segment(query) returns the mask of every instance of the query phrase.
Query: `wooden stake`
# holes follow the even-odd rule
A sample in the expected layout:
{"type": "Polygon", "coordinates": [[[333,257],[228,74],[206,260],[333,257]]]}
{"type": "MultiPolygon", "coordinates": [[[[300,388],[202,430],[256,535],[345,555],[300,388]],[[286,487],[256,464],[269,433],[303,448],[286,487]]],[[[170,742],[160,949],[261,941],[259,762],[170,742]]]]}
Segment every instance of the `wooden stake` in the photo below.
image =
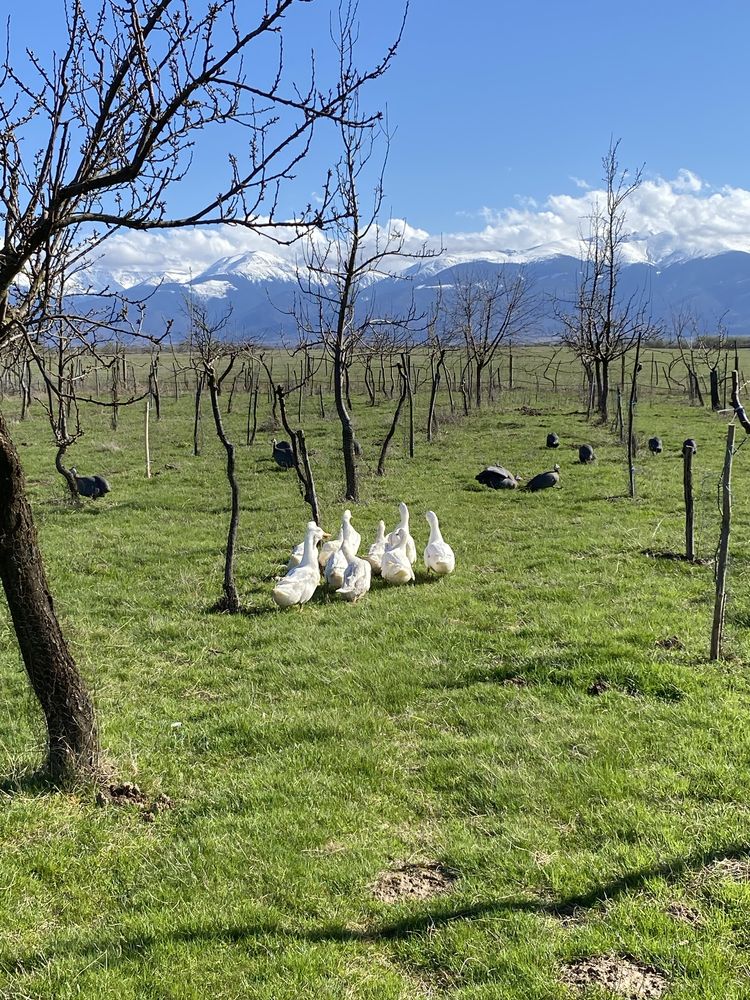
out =
{"type": "Polygon", "coordinates": [[[727,430],[727,440],[722,481],[722,521],[716,572],[716,591],[710,651],[710,659],[714,661],[720,659],[722,654],[722,640],[726,601],[726,585],[729,543],[731,522],[731,478],[735,428],[735,424],[729,424],[727,430]]]}
{"type": "Polygon", "coordinates": [[[683,459],[684,463],[683,474],[683,481],[685,508],[685,551],[686,559],[691,562],[695,560],[694,533],[694,501],[692,471],[693,448],[683,446],[683,459]]]}
{"type": "Polygon", "coordinates": [[[151,478],[151,467],[150,452],[149,429],[150,401],[146,398],[145,405],[145,419],[144,423],[145,439],[145,456],[146,476],[147,480],[151,478]]]}

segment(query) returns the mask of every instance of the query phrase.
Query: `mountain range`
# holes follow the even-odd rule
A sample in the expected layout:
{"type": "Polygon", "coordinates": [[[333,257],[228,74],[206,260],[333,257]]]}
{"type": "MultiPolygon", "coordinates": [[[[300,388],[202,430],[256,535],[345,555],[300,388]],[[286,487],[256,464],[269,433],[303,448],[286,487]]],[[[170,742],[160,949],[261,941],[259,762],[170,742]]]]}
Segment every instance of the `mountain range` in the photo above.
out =
{"type": "MultiPolygon", "coordinates": [[[[253,251],[220,258],[194,278],[183,275],[109,271],[101,264],[87,275],[92,290],[123,291],[131,301],[143,302],[146,316],[145,329],[159,334],[171,319],[173,336],[179,338],[188,334],[190,299],[204,306],[209,317],[219,317],[231,306],[232,314],[224,335],[266,343],[294,343],[297,339],[294,305],[301,295],[295,262],[266,251],[253,251]]],[[[624,297],[643,296],[649,301],[651,317],[668,327],[675,311],[688,307],[709,333],[721,317],[730,335],[750,335],[750,252],[728,251],[709,255],[683,254],[652,239],[647,245],[631,244],[621,272],[620,291],[624,297]]],[[[459,278],[488,279],[503,269],[511,277],[522,267],[535,292],[549,305],[540,310],[540,318],[528,340],[548,340],[560,332],[551,309],[552,300],[571,301],[581,265],[578,258],[549,245],[524,252],[447,253],[411,264],[398,274],[374,277],[360,295],[362,305],[375,305],[379,314],[399,315],[414,301],[418,312],[427,312],[441,289],[444,304],[449,304],[452,287],[459,278]]]]}

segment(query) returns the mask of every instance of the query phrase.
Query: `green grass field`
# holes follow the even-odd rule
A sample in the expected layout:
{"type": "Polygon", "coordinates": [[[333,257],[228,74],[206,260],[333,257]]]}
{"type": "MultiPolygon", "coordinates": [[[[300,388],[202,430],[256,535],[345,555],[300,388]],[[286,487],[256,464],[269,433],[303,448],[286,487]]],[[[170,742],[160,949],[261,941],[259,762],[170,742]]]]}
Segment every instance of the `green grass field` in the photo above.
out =
{"type": "MultiPolygon", "coordinates": [[[[433,446],[424,442],[424,398],[419,398],[417,455],[409,461],[398,431],[385,478],[372,475],[394,403],[354,406],[363,446],[362,497],[353,519],[368,545],[380,517],[395,525],[399,499],[408,501],[420,556],[428,534],[423,511],[434,508],[458,561],[453,576],[398,589],[376,583],[366,599],[350,607],[319,593],[304,609],[281,612],[271,602],[272,584],[309,517],[292,478],[270,462],[270,431],[244,448],[244,396],[227,422],[238,448],[242,498],[238,582],[247,613],[232,617],[207,613],[220,591],[228,502],[222,454],[205,411],[203,455],[192,457],[190,397],[172,401],[165,389],[162,421],[152,425],[153,479],[143,476],[141,405],[124,411],[116,433],[102,410],[85,414],[86,434],[70,455],[81,474],[104,473],[113,493],[77,512],[67,504],[42,412],[15,426],[58,611],[97,701],[106,755],[118,777],[173,802],[149,822],[136,806],[98,808],[91,793],[53,794],[30,779],[44,740],[5,608],[0,611],[0,997],[105,1000],[293,1000],[459,998],[463,1000],[546,1000],[576,996],[562,981],[565,962],[591,954],[628,956],[665,976],[670,1000],[739,1000],[750,996],[750,751],[750,638],[750,447],[737,453],[725,661],[707,662],[714,585],[711,566],[647,557],[642,550],[682,551],[682,441],[696,437],[697,554],[710,560],[718,539],[717,483],[723,459],[726,420],[684,403],[643,398],[637,415],[640,436],[662,435],[666,453],[638,455],[638,500],[627,500],[623,450],[606,428],[586,424],[573,397],[512,393],[479,415],[444,423],[433,446]],[[530,477],[556,460],[562,465],[562,488],[538,494],[482,490],[473,478],[484,465],[499,462],[530,477]],[[383,872],[406,865],[434,865],[448,876],[443,892],[426,898],[383,900],[374,889],[383,872]],[[592,442],[599,460],[583,468],[572,445],[592,442]],[[552,428],[563,442],[555,456],[542,446],[552,428]]],[[[327,529],[336,531],[343,506],[336,426],[315,416],[309,399],[305,421],[327,529]]]]}

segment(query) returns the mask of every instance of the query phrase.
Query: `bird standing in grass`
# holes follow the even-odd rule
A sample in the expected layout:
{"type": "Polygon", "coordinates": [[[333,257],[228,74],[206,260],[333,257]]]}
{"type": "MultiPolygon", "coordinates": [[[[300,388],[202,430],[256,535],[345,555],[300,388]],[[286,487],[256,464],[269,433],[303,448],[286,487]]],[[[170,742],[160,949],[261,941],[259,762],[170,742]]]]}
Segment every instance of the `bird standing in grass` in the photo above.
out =
{"type": "Polygon", "coordinates": [[[391,534],[394,538],[394,544],[386,548],[381,561],[381,576],[388,584],[404,584],[414,580],[415,576],[413,568],[407,552],[407,538],[411,537],[405,529],[399,527],[391,534]]]}
{"type": "Polygon", "coordinates": [[[442,536],[437,516],[433,511],[427,511],[425,516],[430,528],[430,537],[423,555],[426,569],[440,576],[450,574],[455,569],[455,555],[449,544],[445,542],[442,536]]]}
{"type": "Polygon", "coordinates": [[[370,565],[374,573],[379,574],[380,570],[382,557],[385,550],[386,543],[385,536],[385,523],[381,519],[378,523],[378,527],[375,540],[369,548],[365,558],[370,565]]]}
{"type": "Polygon", "coordinates": [[[75,467],[71,467],[70,471],[75,479],[79,495],[93,499],[97,499],[112,491],[107,481],[103,476],[95,475],[82,477],[78,475],[75,467]]]}
{"type": "Polygon", "coordinates": [[[561,467],[556,463],[553,470],[543,472],[535,476],[528,482],[524,488],[529,491],[534,492],[545,489],[551,488],[558,484],[560,479],[559,473],[561,467]]]}
{"type": "Polygon", "coordinates": [[[344,552],[344,547],[347,546],[351,555],[357,555],[362,536],[351,526],[351,511],[347,509],[343,513],[341,529],[341,545],[331,553],[324,567],[324,575],[328,586],[335,590],[342,586],[345,572],[349,561],[344,552]]]}
{"type": "Polygon", "coordinates": [[[555,448],[559,447],[559,438],[557,434],[552,432],[547,435],[546,442],[546,448],[555,448]]]}
{"type": "Polygon", "coordinates": [[[583,444],[578,448],[579,458],[579,462],[582,464],[589,464],[595,460],[595,455],[593,447],[587,444],[583,444]]]}
{"type": "Polygon", "coordinates": [[[405,543],[405,550],[411,566],[416,562],[417,554],[414,540],[410,532],[409,523],[409,511],[405,502],[399,502],[400,520],[397,526],[386,538],[386,550],[396,544],[398,540],[397,536],[399,531],[403,532],[405,543]]]}
{"type": "Polygon", "coordinates": [[[349,540],[345,539],[342,545],[341,551],[347,561],[342,583],[336,591],[337,595],[343,599],[353,603],[370,590],[372,569],[370,563],[354,554],[349,540]]]}
{"type": "Polygon", "coordinates": [[[663,449],[662,442],[661,438],[655,436],[648,440],[648,447],[650,452],[654,454],[660,454],[663,449]]]}
{"type": "Polygon", "coordinates": [[[309,521],[307,527],[303,555],[301,563],[287,572],[285,576],[278,580],[273,590],[273,599],[278,606],[283,608],[303,604],[310,600],[320,582],[320,571],[317,559],[317,543],[326,535],[314,521],[309,521]]]}
{"type": "Polygon", "coordinates": [[[274,438],[272,441],[272,456],[277,465],[281,468],[288,469],[294,467],[294,459],[292,447],[286,440],[278,441],[274,438]]]}
{"type": "Polygon", "coordinates": [[[517,475],[515,476],[502,466],[491,466],[486,468],[475,477],[476,481],[493,489],[515,489],[518,485],[521,477],[517,475]]]}

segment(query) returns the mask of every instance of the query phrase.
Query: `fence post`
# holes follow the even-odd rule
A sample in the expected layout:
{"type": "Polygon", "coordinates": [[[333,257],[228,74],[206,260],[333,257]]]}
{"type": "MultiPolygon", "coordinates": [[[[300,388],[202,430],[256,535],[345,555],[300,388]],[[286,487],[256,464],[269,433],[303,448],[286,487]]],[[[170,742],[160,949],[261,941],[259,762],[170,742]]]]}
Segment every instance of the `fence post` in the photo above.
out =
{"type": "Polygon", "coordinates": [[[729,541],[731,522],[731,479],[735,425],[729,424],[727,430],[727,441],[722,480],[722,521],[716,571],[716,592],[711,636],[710,659],[714,661],[720,658],[722,653],[722,639],[726,601],[726,585],[729,541]]]}

